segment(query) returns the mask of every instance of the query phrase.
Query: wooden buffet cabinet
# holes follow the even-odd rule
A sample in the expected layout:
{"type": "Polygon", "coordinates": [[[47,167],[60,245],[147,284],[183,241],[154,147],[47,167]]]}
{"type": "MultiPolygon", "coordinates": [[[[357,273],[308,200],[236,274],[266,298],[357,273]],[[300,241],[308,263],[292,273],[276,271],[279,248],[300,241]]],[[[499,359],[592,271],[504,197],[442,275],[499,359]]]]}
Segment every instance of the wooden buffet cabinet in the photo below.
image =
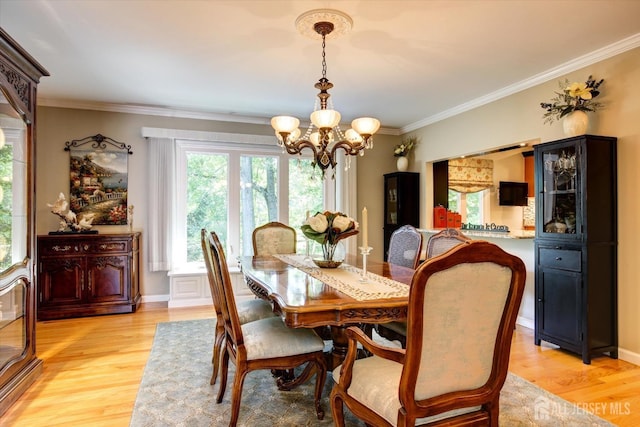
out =
{"type": "Polygon", "coordinates": [[[140,232],[120,234],[82,234],[44,235],[38,236],[38,320],[46,320],[97,315],[135,312],[139,306],[141,297],[139,288],[140,240],[140,232]]]}

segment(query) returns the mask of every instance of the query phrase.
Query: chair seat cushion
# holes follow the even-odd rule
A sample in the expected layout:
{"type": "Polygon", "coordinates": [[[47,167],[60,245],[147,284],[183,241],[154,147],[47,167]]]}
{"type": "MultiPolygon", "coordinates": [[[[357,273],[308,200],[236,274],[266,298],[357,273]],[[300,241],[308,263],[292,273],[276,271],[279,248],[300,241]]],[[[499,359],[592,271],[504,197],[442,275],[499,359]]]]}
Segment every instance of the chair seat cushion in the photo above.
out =
{"type": "Polygon", "coordinates": [[[237,310],[240,324],[245,324],[257,320],[276,316],[270,304],[266,301],[259,299],[251,299],[237,303],[237,310]]]}
{"type": "MultiPolygon", "coordinates": [[[[399,363],[378,357],[374,356],[354,361],[352,382],[348,390],[349,395],[384,418],[392,425],[397,425],[398,412],[401,407],[399,399],[399,384],[403,365],[399,363]]],[[[416,421],[416,425],[424,424],[478,410],[480,407],[472,407],[447,412],[430,417],[421,418],[416,421]]],[[[334,369],[333,376],[335,382],[339,383],[341,365],[334,369]]]]}
{"type": "Polygon", "coordinates": [[[242,330],[248,360],[264,359],[297,355],[316,352],[324,350],[324,342],[312,329],[298,328],[290,328],[285,325],[280,317],[271,317],[252,322],[242,325],[242,330]]]}

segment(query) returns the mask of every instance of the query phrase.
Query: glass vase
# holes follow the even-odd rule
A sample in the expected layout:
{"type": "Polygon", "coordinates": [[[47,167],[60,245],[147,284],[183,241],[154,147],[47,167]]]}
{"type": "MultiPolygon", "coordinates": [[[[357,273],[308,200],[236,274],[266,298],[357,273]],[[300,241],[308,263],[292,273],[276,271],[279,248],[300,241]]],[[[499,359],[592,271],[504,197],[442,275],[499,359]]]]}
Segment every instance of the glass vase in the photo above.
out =
{"type": "Polygon", "coordinates": [[[341,265],[345,258],[345,249],[344,245],[340,240],[334,244],[327,243],[323,244],[315,243],[312,248],[312,252],[311,256],[312,260],[318,267],[325,268],[336,268],[341,265]]]}

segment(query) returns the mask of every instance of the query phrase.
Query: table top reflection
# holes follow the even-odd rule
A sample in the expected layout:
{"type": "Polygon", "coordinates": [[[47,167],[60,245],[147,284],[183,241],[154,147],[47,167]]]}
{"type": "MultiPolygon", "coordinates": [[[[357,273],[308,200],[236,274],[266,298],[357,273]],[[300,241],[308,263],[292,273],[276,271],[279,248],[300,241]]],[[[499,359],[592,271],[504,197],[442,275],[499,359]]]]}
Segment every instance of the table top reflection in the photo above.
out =
{"type": "MultiPolygon", "coordinates": [[[[342,326],[359,322],[376,323],[405,319],[409,297],[383,298],[360,301],[345,294],[298,268],[271,256],[249,256],[240,258],[241,267],[249,288],[260,298],[270,301],[274,307],[274,311],[281,314],[286,324],[291,327],[342,326]]],[[[409,285],[415,270],[386,263],[367,260],[367,272],[409,285]]],[[[348,256],[344,263],[361,268],[361,257],[348,256]]]]}

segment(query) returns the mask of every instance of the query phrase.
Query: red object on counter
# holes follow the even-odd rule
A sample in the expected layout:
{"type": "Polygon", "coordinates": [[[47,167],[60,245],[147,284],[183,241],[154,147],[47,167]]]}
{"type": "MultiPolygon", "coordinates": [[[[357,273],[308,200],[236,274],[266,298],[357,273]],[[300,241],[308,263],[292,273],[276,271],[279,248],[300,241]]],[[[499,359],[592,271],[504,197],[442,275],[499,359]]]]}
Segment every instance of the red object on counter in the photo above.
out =
{"type": "Polygon", "coordinates": [[[447,228],[447,209],[442,206],[436,206],[434,208],[433,227],[436,228],[447,228]]]}
{"type": "Polygon", "coordinates": [[[447,211],[447,228],[455,228],[455,213],[451,211],[447,211]]]}

